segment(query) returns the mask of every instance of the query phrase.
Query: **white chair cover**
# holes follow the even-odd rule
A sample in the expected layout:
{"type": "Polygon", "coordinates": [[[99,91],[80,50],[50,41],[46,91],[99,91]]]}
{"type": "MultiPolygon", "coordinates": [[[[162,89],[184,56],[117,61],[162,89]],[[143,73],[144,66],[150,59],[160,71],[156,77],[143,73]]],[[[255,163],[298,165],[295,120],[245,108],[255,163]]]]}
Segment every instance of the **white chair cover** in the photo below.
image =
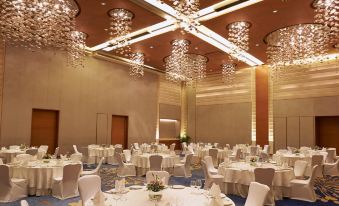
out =
{"type": "Polygon", "coordinates": [[[68,164],[70,165],[65,165],[63,169],[63,177],[54,178],[53,180],[52,191],[52,195],[57,198],[61,199],[65,199],[73,197],[78,196],[78,181],[80,174],[81,168],[81,164],[68,164]]]}
{"type": "Polygon", "coordinates": [[[339,176],[339,159],[334,163],[325,163],[324,166],[324,171],[323,171],[325,175],[335,176],[339,176]]]}
{"type": "Polygon", "coordinates": [[[223,180],[224,180],[224,176],[216,174],[212,174],[209,172],[206,164],[205,161],[202,160],[201,162],[203,171],[204,173],[205,180],[205,184],[204,189],[209,189],[212,185],[214,183],[220,186],[221,188],[222,184],[223,180]]]}
{"type": "Polygon", "coordinates": [[[175,148],[176,144],[174,143],[173,142],[170,146],[170,151],[174,152],[175,150],[175,148]]]}
{"type": "Polygon", "coordinates": [[[27,184],[28,184],[27,180],[23,179],[11,179],[9,173],[9,167],[6,165],[0,165],[0,202],[12,202],[27,196],[27,184]]]}
{"type": "Polygon", "coordinates": [[[212,148],[213,149],[209,149],[209,156],[213,157],[212,158],[213,163],[214,167],[217,167],[218,165],[218,149],[212,148]]]}
{"type": "Polygon", "coordinates": [[[44,151],[46,154],[48,150],[48,145],[41,145],[38,150],[40,151],[44,151]]]}
{"type": "Polygon", "coordinates": [[[324,162],[329,163],[334,163],[336,160],[336,148],[328,148],[327,150],[327,154],[326,161],[324,162]]]}
{"type": "Polygon", "coordinates": [[[267,195],[270,190],[270,188],[266,185],[255,182],[251,182],[250,185],[248,195],[244,206],[263,206],[267,195]]]}
{"type": "Polygon", "coordinates": [[[102,157],[99,162],[97,166],[94,170],[88,171],[83,171],[81,172],[81,176],[90,175],[99,175],[99,171],[105,158],[103,157],[102,157]]]}
{"type": "Polygon", "coordinates": [[[117,153],[121,154],[123,151],[122,147],[116,147],[114,151],[116,153],[117,153]]]}
{"type": "Polygon", "coordinates": [[[163,157],[159,155],[153,155],[149,157],[150,165],[150,170],[153,171],[161,171],[161,168],[163,157]]]}
{"type": "Polygon", "coordinates": [[[323,177],[323,170],[324,156],[322,155],[313,155],[312,158],[312,162],[311,166],[312,168],[316,165],[318,165],[319,166],[317,170],[316,171],[316,177],[323,177]]]}
{"type": "Polygon", "coordinates": [[[122,159],[121,154],[117,153],[115,153],[114,156],[118,163],[117,175],[120,177],[132,176],[136,176],[136,170],[135,165],[134,165],[130,163],[124,163],[122,159]]]}
{"type": "Polygon", "coordinates": [[[146,180],[147,184],[150,183],[150,182],[155,180],[155,176],[156,176],[162,181],[164,185],[168,185],[170,175],[169,174],[167,171],[149,171],[147,172],[146,173],[146,180]]]}
{"type": "Polygon", "coordinates": [[[57,158],[59,154],[59,147],[56,147],[54,154],[53,153],[53,158],[57,158]]]}
{"type": "Polygon", "coordinates": [[[294,173],[296,178],[303,178],[308,164],[307,161],[299,160],[297,160],[294,165],[294,173]]]}
{"type": "Polygon", "coordinates": [[[78,150],[76,145],[73,145],[74,154],[75,153],[80,153],[78,150]]]}
{"type": "Polygon", "coordinates": [[[101,178],[97,175],[88,175],[79,178],[79,189],[80,197],[82,201],[82,206],[86,206],[86,202],[90,199],[94,197],[97,193],[101,192],[101,178]]]}
{"type": "Polygon", "coordinates": [[[137,150],[141,149],[140,148],[138,143],[133,143],[134,148],[137,150]]]}
{"type": "Polygon", "coordinates": [[[20,205],[23,206],[29,206],[28,202],[25,200],[21,200],[20,205]]]}
{"type": "Polygon", "coordinates": [[[214,174],[218,174],[218,170],[214,167],[213,161],[211,156],[205,156],[204,159],[206,165],[209,172],[209,173],[214,174]]]}
{"type": "Polygon", "coordinates": [[[271,153],[270,152],[270,146],[268,145],[264,145],[263,152],[267,154],[271,153]]]}
{"type": "Polygon", "coordinates": [[[80,153],[75,153],[70,156],[71,161],[76,162],[81,162],[82,158],[82,154],[80,153]]]}
{"type": "Polygon", "coordinates": [[[131,150],[123,150],[124,157],[126,162],[131,162],[131,150]]]}
{"type": "Polygon", "coordinates": [[[290,182],[291,186],[291,191],[290,198],[292,199],[296,199],[306,201],[315,202],[316,200],[316,195],[314,189],[314,181],[316,177],[316,174],[317,168],[320,166],[316,165],[312,168],[312,172],[310,178],[306,180],[295,179],[290,182]]]}
{"type": "Polygon", "coordinates": [[[265,201],[265,205],[275,205],[274,196],[272,190],[272,184],[275,172],[276,171],[272,168],[255,168],[254,171],[255,178],[255,182],[266,185],[270,188],[270,191],[268,193],[265,201]]]}
{"type": "Polygon", "coordinates": [[[192,175],[190,165],[191,167],[191,162],[193,155],[194,154],[191,154],[187,155],[187,156],[184,164],[175,164],[174,169],[174,176],[181,177],[191,177],[192,175]]]}
{"type": "Polygon", "coordinates": [[[250,156],[256,156],[258,153],[258,147],[256,146],[250,146],[250,156]]]}

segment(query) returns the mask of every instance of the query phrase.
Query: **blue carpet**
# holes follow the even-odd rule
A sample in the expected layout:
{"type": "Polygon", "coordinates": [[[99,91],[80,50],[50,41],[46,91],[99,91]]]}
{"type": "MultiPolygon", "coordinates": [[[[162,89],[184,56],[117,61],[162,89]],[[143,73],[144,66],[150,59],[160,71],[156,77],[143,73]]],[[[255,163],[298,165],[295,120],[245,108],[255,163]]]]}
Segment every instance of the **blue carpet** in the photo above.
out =
{"type": "MultiPolygon", "coordinates": [[[[325,179],[316,179],[316,192],[318,197],[318,201],[314,203],[307,202],[295,200],[287,199],[276,201],[276,206],[338,206],[339,202],[339,177],[325,177],[325,179]]],[[[37,197],[34,196],[25,198],[29,202],[30,206],[75,206],[78,201],[79,201],[79,197],[69,199],[65,200],[59,200],[53,197],[49,196],[45,196],[37,197]]],[[[116,167],[108,165],[103,165],[100,171],[100,175],[102,179],[102,190],[105,191],[114,188],[114,182],[117,177],[116,172],[116,167]]],[[[178,184],[189,186],[191,179],[203,179],[203,171],[199,168],[195,168],[192,172],[192,178],[175,177],[171,177],[169,184],[173,185],[178,184]]],[[[126,182],[127,186],[138,184],[139,185],[144,185],[145,177],[127,177],[126,182]]],[[[235,202],[236,206],[244,206],[246,199],[235,195],[226,195],[235,202]]],[[[20,206],[20,201],[9,203],[0,203],[0,206],[20,206]]],[[[85,168],[86,169],[93,169],[94,166],[85,168]]]]}

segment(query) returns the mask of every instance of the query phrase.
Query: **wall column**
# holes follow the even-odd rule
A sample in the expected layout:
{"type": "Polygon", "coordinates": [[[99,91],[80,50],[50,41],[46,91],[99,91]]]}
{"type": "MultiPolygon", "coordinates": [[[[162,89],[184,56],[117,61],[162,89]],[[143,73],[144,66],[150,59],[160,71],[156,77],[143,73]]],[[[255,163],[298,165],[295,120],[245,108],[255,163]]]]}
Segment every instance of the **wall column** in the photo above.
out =
{"type": "Polygon", "coordinates": [[[5,43],[1,38],[0,41],[0,145],[2,145],[1,131],[2,123],[2,112],[3,94],[4,80],[5,62],[5,43]]]}

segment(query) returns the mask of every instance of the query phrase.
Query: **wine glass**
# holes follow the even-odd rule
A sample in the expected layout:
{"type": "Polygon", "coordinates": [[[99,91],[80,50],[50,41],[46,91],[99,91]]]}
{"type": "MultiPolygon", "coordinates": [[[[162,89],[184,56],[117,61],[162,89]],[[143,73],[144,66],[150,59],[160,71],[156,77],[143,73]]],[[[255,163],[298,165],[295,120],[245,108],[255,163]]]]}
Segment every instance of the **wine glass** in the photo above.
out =
{"type": "Polygon", "coordinates": [[[202,186],[202,182],[201,179],[197,179],[196,182],[196,186],[198,189],[199,192],[202,186]]]}
{"type": "Polygon", "coordinates": [[[190,182],[190,186],[191,188],[195,188],[196,186],[196,181],[195,180],[191,180],[190,182]]]}

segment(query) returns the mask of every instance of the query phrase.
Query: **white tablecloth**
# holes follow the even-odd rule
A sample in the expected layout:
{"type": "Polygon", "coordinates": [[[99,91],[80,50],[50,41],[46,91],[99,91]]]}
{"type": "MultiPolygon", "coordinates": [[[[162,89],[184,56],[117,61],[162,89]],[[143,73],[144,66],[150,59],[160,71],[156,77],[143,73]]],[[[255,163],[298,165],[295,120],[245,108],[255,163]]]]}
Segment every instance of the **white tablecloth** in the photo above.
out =
{"type": "Polygon", "coordinates": [[[311,160],[313,155],[323,155],[325,160],[327,156],[327,152],[319,151],[320,152],[316,151],[310,150],[308,154],[309,155],[299,154],[294,154],[288,153],[284,154],[280,154],[280,159],[282,163],[286,163],[290,166],[294,166],[295,162],[298,160],[303,160],[308,162],[310,166],[311,162],[311,160]]]}
{"type": "MultiPolygon", "coordinates": [[[[250,163],[240,162],[235,162],[230,165],[226,168],[221,163],[218,170],[219,174],[224,175],[225,189],[225,194],[236,194],[241,196],[246,197],[248,192],[248,188],[251,182],[255,180],[254,171],[255,167],[250,165],[250,163]]],[[[273,180],[273,184],[274,192],[276,199],[282,199],[283,196],[288,196],[289,189],[290,185],[290,181],[295,178],[294,173],[292,168],[284,169],[278,166],[268,163],[256,163],[259,165],[256,167],[269,168],[275,168],[275,174],[273,180]]]]}
{"type": "Polygon", "coordinates": [[[19,154],[24,154],[25,152],[25,150],[12,150],[8,149],[6,150],[0,150],[0,157],[4,157],[4,158],[6,161],[6,163],[10,163],[13,162],[14,158],[19,154]]]}
{"type": "Polygon", "coordinates": [[[50,160],[49,164],[42,161],[29,162],[28,165],[22,166],[24,165],[9,165],[10,177],[13,178],[27,179],[28,183],[29,194],[32,195],[37,195],[37,196],[50,194],[54,177],[63,177],[63,166],[72,162],[68,161],[64,161],[57,163],[57,160],[50,160]]]}
{"type": "Polygon", "coordinates": [[[171,173],[175,164],[180,162],[180,157],[175,155],[174,156],[169,154],[150,154],[146,153],[146,154],[137,155],[133,155],[131,159],[131,161],[138,169],[137,173],[139,174],[137,175],[144,175],[150,167],[150,164],[149,157],[153,155],[160,155],[163,157],[162,164],[162,168],[167,171],[171,173]]]}
{"type": "Polygon", "coordinates": [[[114,154],[114,150],[116,150],[112,147],[109,148],[105,147],[98,147],[90,148],[89,146],[88,151],[88,155],[91,157],[99,157],[99,158],[103,157],[107,157],[115,155],[114,154]]]}
{"type": "MultiPolygon", "coordinates": [[[[186,187],[183,189],[174,189],[168,188],[162,191],[163,197],[158,203],[159,206],[167,206],[171,203],[175,203],[175,205],[180,206],[207,206],[211,200],[205,195],[203,193],[208,191],[200,190],[200,194],[196,189],[186,187]]],[[[121,200],[118,200],[118,206],[131,206],[133,205],[138,206],[154,206],[155,204],[154,202],[150,201],[148,196],[149,192],[144,189],[138,190],[130,190],[129,192],[122,196],[121,200]]],[[[104,193],[106,200],[106,205],[115,205],[116,201],[112,194],[104,193]]],[[[229,206],[235,206],[234,202],[225,196],[224,202],[228,201],[227,202],[229,206]]],[[[89,206],[93,205],[91,201],[89,201],[89,206]]]]}
{"type": "MultiPolygon", "coordinates": [[[[232,153],[232,151],[228,150],[218,149],[218,154],[217,156],[219,160],[223,160],[224,158],[225,157],[232,153]]],[[[197,153],[200,158],[204,158],[204,157],[209,155],[209,150],[208,148],[204,148],[202,149],[197,149],[197,153]]]]}

